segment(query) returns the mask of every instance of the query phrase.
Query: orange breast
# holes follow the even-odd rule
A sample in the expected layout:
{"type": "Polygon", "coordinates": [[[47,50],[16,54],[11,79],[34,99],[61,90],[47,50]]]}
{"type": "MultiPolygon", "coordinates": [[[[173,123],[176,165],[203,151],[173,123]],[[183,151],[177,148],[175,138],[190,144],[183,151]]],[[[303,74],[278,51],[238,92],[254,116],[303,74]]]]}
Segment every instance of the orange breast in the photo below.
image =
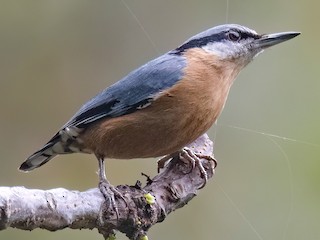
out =
{"type": "Polygon", "coordinates": [[[98,155],[110,158],[127,159],[135,158],[156,157],[166,155],[177,151],[183,148],[187,144],[192,142],[209,129],[216,120],[224,106],[230,87],[235,77],[238,72],[230,71],[217,59],[213,56],[208,54],[202,50],[191,50],[185,53],[188,62],[187,66],[184,70],[185,74],[183,79],[178,82],[175,86],[159,94],[154,102],[149,106],[130,114],[115,118],[107,119],[102,120],[85,131],[81,138],[86,148],[90,149],[98,155]]]}

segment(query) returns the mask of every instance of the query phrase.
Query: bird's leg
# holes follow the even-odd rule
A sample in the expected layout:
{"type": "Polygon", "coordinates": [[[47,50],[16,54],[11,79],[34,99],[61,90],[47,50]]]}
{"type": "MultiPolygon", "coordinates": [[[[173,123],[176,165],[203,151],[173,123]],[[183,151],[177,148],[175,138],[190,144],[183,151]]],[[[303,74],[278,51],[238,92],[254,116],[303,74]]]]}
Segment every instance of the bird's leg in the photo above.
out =
{"type": "Polygon", "coordinates": [[[179,152],[177,153],[178,152],[164,156],[157,161],[158,166],[157,169],[158,174],[161,171],[159,170],[165,168],[165,167],[169,162],[171,160],[175,157],[177,157],[179,154],[179,152]]]}
{"type": "Polygon", "coordinates": [[[106,176],[105,169],[105,165],[104,158],[102,157],[98,157],[97,155],[97,157],[99,164],[99,173],[98,171],[99,179],[99,187],[100,191],[103,195],[105,199],[109,202],[109,207],[110,207],[115,210],[118,219],[119,217],[118,207],[115,200],[115,197],[124,199],[123,200],[127,206],[127,203],[125,199],[121,193],[112,185],[110,183],[107,179],[106,176]]]}
{"type": "Polygon", "coordinates": [[[98,157],[97,156],[99,165],[99,171],[98,173],[100,182],[105,182],[109,184],[110,184],[106,177],[105,169],[105,165],[104,158],[98,157]]]}
{"type": "Polygon", "coordinates": [[[184,161],[184,162],[188,162],[191,163],[192,166],[191,171],[197,166],[199,169],[201,177],[204,179],[204,183],[201,185],[199,189],[203,188],[206,184],[208,179],[207,173],[201,161],[201,158],[204,158],[210,161],[213,161],[214,163],[214,167],[216,167],[217,163],[217,161],[211,156],[204,155],[196,153],[195,153],[189,148],[185,147],[185,148],[181,150],[180,155],[180,159],[184,161]]]}

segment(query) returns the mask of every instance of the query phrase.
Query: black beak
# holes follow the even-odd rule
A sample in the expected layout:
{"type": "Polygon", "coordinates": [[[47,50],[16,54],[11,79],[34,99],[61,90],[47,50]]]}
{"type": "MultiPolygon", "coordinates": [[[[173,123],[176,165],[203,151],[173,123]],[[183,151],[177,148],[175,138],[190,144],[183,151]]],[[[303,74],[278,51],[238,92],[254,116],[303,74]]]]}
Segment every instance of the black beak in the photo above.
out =
{"type": "Polygon", "coordinates": [[[265,49],[267,48],[283,42],[293,38],[301,34],[299,33],[301,32],[284,32],[280,33],[268,34],[261,35],[261,37],[260,38],[255,40],[254,42],[256,47],[258,48],[265,49]]]}

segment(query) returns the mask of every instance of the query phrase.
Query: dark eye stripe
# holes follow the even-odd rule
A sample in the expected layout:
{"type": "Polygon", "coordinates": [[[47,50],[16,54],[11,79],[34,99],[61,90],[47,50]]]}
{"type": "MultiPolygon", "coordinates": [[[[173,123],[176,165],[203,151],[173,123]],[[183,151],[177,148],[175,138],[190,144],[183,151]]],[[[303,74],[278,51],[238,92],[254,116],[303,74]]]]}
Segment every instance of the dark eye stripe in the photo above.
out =
{"type": "Polygon", "coordinates": [[[255,39],[259,38],[259,35],[256,35],[252,33],[244,31],[239,31],[239,29],[230,29],[227,31],[225,31],[215,34],[199,38],[190,40],[174,50],[169,53],[171,54],[180,55],[187,50],[193,48],[199,48],[204,46],[211,42],[217,42],[225,40],[230,40],[228,37],[228,33],[232,32],[236,32],[240,34],[242,40],[243,39],[251,38],[255,39]]]}
{"type": "Polygon", "coordinates": [[[173,51],[171,52],[174,54],[179,55],[183,53],[185,51],[192,48],[199,48],[206,45],[210,42],[216,42],[221,41],[225,39],[225,34],[223,31],[222,33],[216,34],[209,36],[203,37],[198,39],[194,39],[185,43],[173,51]]]}

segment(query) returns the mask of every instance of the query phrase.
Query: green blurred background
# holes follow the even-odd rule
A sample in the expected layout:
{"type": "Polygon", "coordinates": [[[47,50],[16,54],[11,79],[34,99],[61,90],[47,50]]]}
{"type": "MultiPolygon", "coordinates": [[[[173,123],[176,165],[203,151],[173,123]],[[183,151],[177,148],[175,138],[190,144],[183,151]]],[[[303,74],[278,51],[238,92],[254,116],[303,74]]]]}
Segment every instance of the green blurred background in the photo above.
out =
{"type": "MultiPolygon", "coordinates": [[[[152,41],[151,42],[121,0],[107,1],[60,0],[44,1],[4,1],[0,1],[0,160],[0,185],[47,189],[60,187],[83,190],[97,186],[97,163],[93,156],[75,154],[71,156],[58,157],[45,166],[28,174],[18,172],[17,168],[22,161],[46,142],[73,114],[83,103],[105,87],[118,80],[136,67],[177,46],[193,35],[210,27],[228,22],[246,25],[260,32],[301,31],[302,35],[263,53],[240,74],[231,91],[228,101],[216,127],[211,129],[209,134],[215,141],[215,155],[219,162],[216,175],[190,204],[170,215],[164,222],[153,227],[149,233],[149,239],[244,239],[248,240],[263,239],[320,239],[320,120],[319,37],[319,1],[280,0],[260,1],[187,1],[125,0],[130,10],[135,14],[152,41]],[[295,139],[293,141],[275,137],[269,134],[295,139]]],[[[130,161],[109,161],[107,165],[108,176],[113,184],[134,184],[137,179],[144,180],[140,173],[156,174],[156,163],[154,159],[130,161]]],[[[64,230],[53,233],[42,230],[28,231],[10,229],[0,232],[0,239],[103,239],[95,230],[64,230]]],[[[127,239],[124,235],[119,234],[117,239],[127,239]]]]}

